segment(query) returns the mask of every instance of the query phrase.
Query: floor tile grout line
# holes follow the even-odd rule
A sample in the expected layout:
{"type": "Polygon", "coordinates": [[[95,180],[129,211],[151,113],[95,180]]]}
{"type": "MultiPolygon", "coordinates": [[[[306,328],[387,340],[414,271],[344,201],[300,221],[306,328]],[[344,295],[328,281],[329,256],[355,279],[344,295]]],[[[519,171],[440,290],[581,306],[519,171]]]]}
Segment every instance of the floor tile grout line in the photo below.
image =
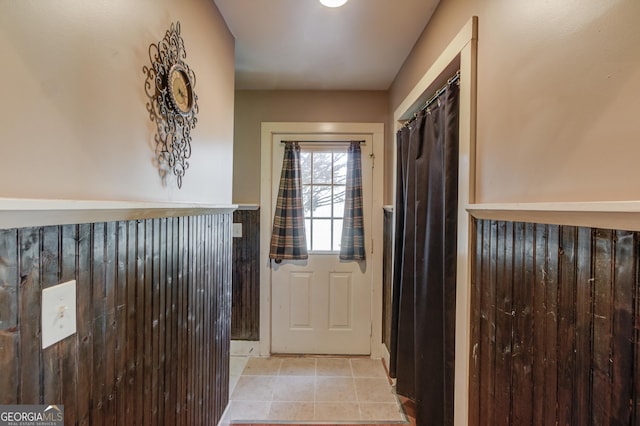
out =
{"type": "MultiPolygon", "coordinates": [[[[355,399],[352,403],[357,409],[357,415],[362,421],[364,416],[363,411],[363,404],[371,404],[375,405],[382,404],[392,404],[392,401],[366,401],[362,400],[362,396],[358,390],[356,385],[357,379],[380,379],[379,374],[374,373],[375,367],[371,369],[361,364],[359,368],[361,376],[356,377],[355,368],[351,358],[347,358],[349,369],[351,376],[349,381],[353,386],[355,394],[355,399]]],[[[317,358],[313,358],[313,375],[306,375],[280,376],[283,371],[284,365],[284,359],[278,360],[277,375],[286,379],[286,377],[292,378],[313,377],[313,414],[314,418],[318,418],[318,385],[320,378],[320,362],[317,358]]],[[[270,412],[275,401],[278,388],[276,383],[281,379],[271,376],[270,383],[276,382],[271,389],[271,401],[265,401],[264,404],[268,404],[270,412]]],[[[403,408],[391,386],[390,388],[391,393],[394,394],[394,404],[395,408],[403,408]]],[[[344,376],[321,376],[324,378],[345,379],[350,377],[344,376]]],[[[310,403],[307,401],[290,401],[291,405],[306,403],[310,403]]],[[[255,376],[264,376],[268,377],[271,375],[257,374],[255,376]]],[[[280,403],[286,401],[276,401],[280,403]]],[[[328,404],[332,401],[326,401],[328,404]]],[[[247,376],[253,376],[255,375],[244,375],[247,376]]]]}
{"type": "Polygon", "coordinates": [[[314,378],[314,387],[313,394],[314,398],[313,405],[313,420],[316,420],[318,416],[317,409],[317,388],[318,384],[317,367],[317,361],[316,364],[316,375],[314,378]]]}

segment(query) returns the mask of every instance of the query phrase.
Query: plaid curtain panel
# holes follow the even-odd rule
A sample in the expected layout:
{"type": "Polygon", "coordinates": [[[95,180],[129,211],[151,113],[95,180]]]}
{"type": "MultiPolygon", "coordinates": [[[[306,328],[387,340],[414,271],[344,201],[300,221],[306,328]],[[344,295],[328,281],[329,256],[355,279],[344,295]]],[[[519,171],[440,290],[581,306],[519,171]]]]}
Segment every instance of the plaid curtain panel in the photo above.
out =
{"type": "Polygon", "coordinates": [[[349,146],[347,162],[347,176],[343,225],[341,241],[341,248],[339,258],[343,260],[365,260],[365,254],[363,212],[362,187],[362,178],[361,155],[360,141],[352,141],[349,146]]]}
{"type": "Polygon", "coordinates": [[[282,169],[271,240],[269,258],[278,261],[284,259],[291,260],[308,259],[302,198],[300,162],[300,148],[298,142],[286,142],[282,169]]]}

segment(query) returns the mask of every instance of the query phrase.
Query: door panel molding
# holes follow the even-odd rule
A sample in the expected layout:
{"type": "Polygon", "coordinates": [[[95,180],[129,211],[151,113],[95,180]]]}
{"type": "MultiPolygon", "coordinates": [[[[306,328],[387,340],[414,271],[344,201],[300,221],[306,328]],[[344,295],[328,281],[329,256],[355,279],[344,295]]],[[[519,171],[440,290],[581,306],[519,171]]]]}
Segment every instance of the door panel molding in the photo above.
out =
{"type": "Polygon", "coordinates": [[[353,282],[351,273],[335,272],[329,272],[329,296],[330,300],[329,307],[329,330],[336,330],[340,329],[344,330],[351,330],[353,322],[353,311],[351,307],[353,296],[353,282]],[[333,309],[336,307],[340,309],[333,309]]]}
{"type": "Polygon", "coordinates": [[[291,272],[290,277],[291,287],[290,285],[289,298],[297,303],[289,303],[296,308],[291,310],[289,324],[290,329],[308,329],[312,327],[311,316],[311,302],[312,294],[311,290],[312,282],[312,274],[305,272],[291,272]]]}

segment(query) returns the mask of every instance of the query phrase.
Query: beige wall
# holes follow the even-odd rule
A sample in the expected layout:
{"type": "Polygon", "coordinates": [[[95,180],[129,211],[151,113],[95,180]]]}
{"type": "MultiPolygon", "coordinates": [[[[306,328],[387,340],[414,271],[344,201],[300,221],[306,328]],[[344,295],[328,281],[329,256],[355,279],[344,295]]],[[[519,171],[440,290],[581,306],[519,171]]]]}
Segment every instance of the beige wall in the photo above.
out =
{"type": "MultiPolygon", "coordinates": [[[[479,16],[478,61],[477,202],[605,201],[640,200],[640,143],[640,34],[638,23],[640,4],[637,0],[610,0],[555,1],[537,0],[446,0],[441,3],[390,89],[390,110],[391,114],[454,36],[473,15],[479,16]]],[[[386,187],[389,200],[390,186],[386,187]]]]}
{"type": "Polygon", "coordinates": [[[262,122],[360,122],[385,123],[389,116],[387,92],[377,91],[349,91],[345,92],[317,91],[236,91],[235,106],[235,130],[233,202],[241,204],[260,204],[260,143],[262,122]]]}
{"type": "Polygon", "coordinates": [[[2,101],[0,105],[0,197],[156,201],[181,201],[229,204],[231,200],[232,158],[233,152],[234,40],[211,0],[90,0],[16,1],[0,0],[0,55],[2,59],[2,101]],[[155,124],[148,119],[142,67],[150,64],[148,46],[162,39],[171,22],[180,21],[187,54],[187,62],[197,75],[196,92],[200,109],[198,124],[192,132],[192,158],[180,191],[172,178],[164,187],[153,164],[155,124]]]}

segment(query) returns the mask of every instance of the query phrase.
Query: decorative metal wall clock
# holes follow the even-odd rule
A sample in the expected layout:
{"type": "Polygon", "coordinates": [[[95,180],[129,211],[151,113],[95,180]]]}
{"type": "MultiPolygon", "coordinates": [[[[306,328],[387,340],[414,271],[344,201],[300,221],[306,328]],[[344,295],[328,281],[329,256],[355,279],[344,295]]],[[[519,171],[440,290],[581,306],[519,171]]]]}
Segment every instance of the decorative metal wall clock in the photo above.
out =
{"type": "Polygon", "coordinates": [[[171,24],[162,40],[149,46],[149,55],[151,66],[143,66],[143,71],[146,75],[145,92],[149,100],[146,107],[151,121],[156,122],[157,132],[154,137],[157,160],[161,176],[164,177],[169,169],[176,177],[178,187],[181,188],[183,177],[189,166],[188,160],[191,155],[191,130],[195,128],[198,113],[197,96],[194,91],[196,79],[195,74],[186,63],[186,53],[183,40],[180,34],[180,22],[171,24]]]}

